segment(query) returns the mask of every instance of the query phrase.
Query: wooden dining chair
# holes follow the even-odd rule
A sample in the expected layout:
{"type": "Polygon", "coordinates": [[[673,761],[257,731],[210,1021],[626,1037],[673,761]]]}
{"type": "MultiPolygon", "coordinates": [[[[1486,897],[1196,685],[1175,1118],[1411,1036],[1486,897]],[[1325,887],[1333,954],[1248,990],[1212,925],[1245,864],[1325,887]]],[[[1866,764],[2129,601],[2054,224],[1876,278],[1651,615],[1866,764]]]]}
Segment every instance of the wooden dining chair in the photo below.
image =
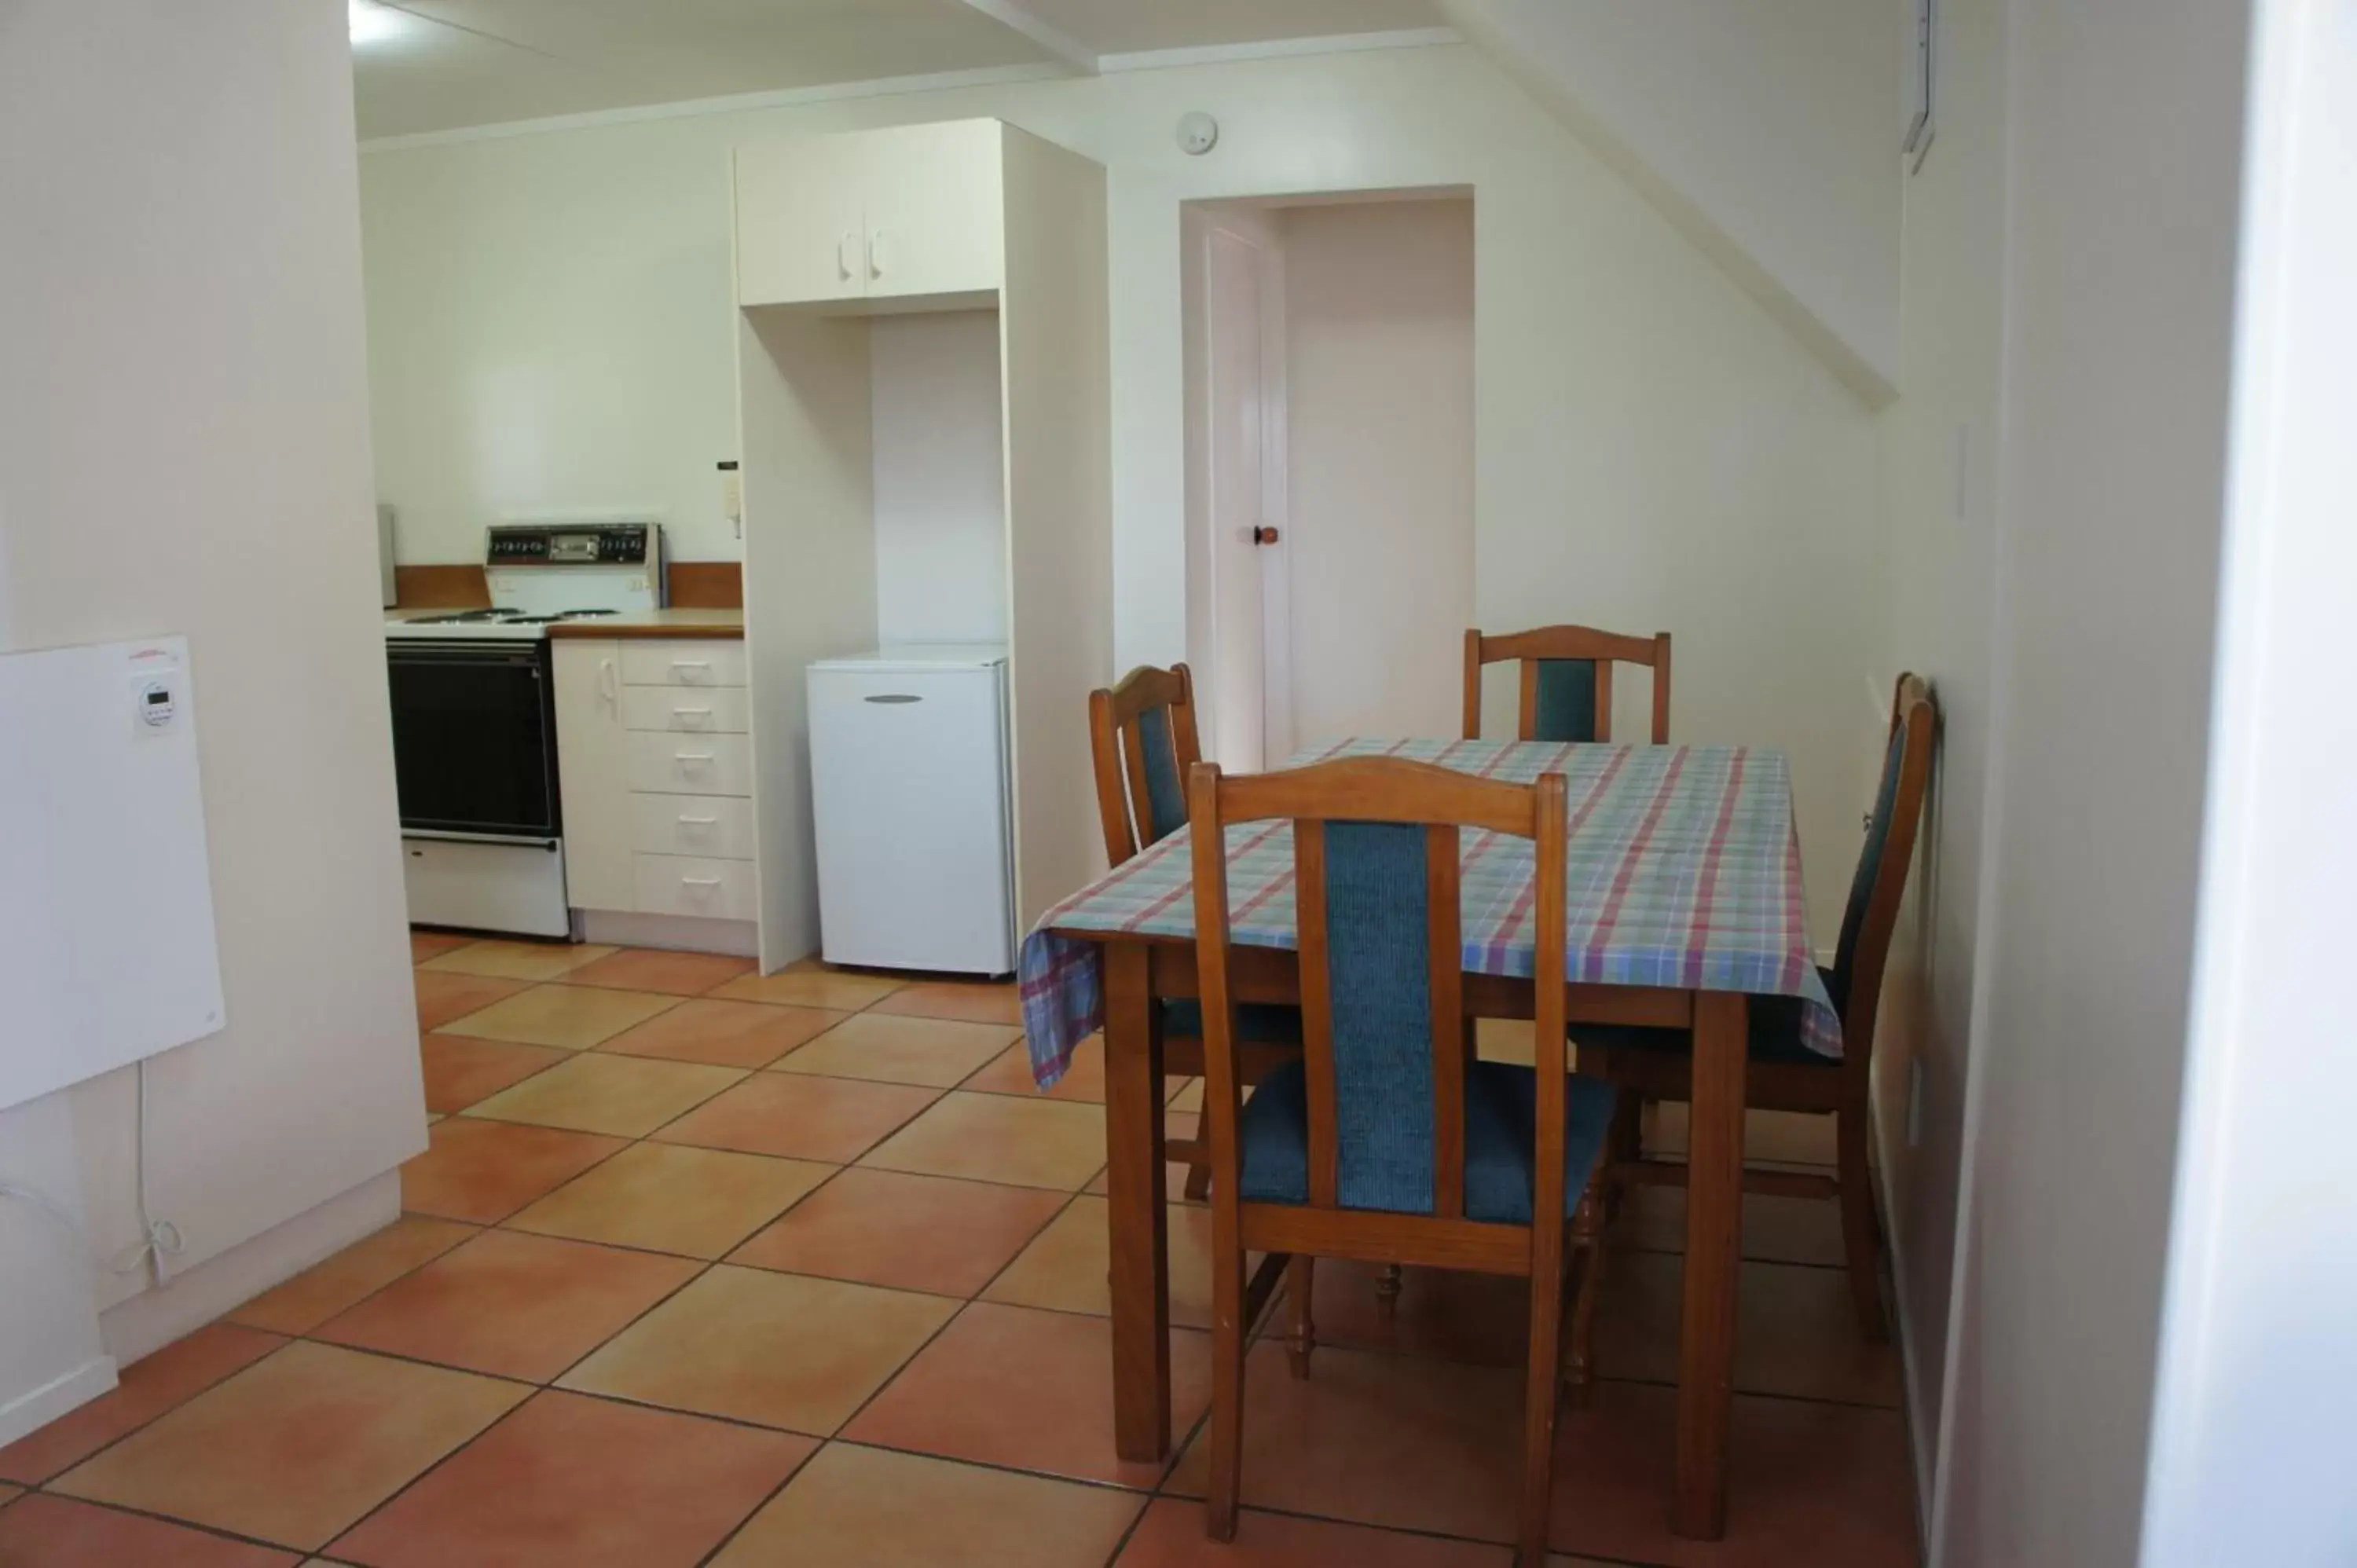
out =
{"type": "Polygon", "coordinates": [[[1513,660],[1520,665],[1518,739],[1555,742],[1607,742],[1612,738],[1612,672],[1615,662],[1648,666],[1652,671],[1652,744],[1669,742],[1672,638],[1664,631],[1649,639],[1611,633],[1584,627],[1562,625],[1492,637],[1472,628],[1466,632],[1463,698],[1463,736],[1468,739],[1480,738],[1481,671],[1488,664],[1513,660]]]}
{"type": "MultiPolygon", "coordinates": [[[[1754,1108],[1835,1116],[1836,1167],[1835,1176],[1781,1171],[1746,1171],[1746,1192],[1838,1201],[1847,1272],[1861,1330],[1871,1339],[1888,1336],[1879,1273],[1879,1232],[1867,1156],[1871,1070],[1878,1000],[1888,955],[1914,851],[1939,724],[1936,703],[1921,678],[1904,673],[1896,682],[1888,745],[1877,799],[1845,910],[1833,968],[1819,972],[1841,1019],[1845,1055],[1835,1060],[1810,1051],[1800,1039],[1801,1005],[1795,997],[1753,997],[1750,1005],[1747,1104],[1754,1108]]],[[[1691,1100],[1691,1038],[1678,1031],[1582,1026],[1577,1037],[1577,1070],[1645,1100],[1691,1100]]],[[[1684,1183],[1684,1165],[1647,1159],[1617,1131],[1609,1176],[1615,1186],[1684,1183]]]]}
{"type": "Polygon", "coordinates": [[[1289,1283],[1291,1371],[1307,1378],[1314,1342],[1313,1258],[1323,1256],[1526,1277],[1530,1304],[1519,1562],[1530,1568],[1544,1563],[1563,1340],[1570,1339],[1574,1398],[1584,1400],[1594,1375],[1590,1342],[1602,1208],[1593,1182],[1616,1100],[1608,1085],[1566,1077],[1566,789],[1559,774],[1515,786],[1396,758],[1353,758],[1260,776],[1223,778],[1215,765],[1197,764],[1190,778],[1198,966],[1206,1021],[1204,1121],[1212,1167],[1214,1353],[1207,1527],[1213,1539],[1232,1539],[1238,1508],[1246,1333],[1282,1275],[1289,1283]],[[1230,823],[1273,820],[1292,822],[1303,1052],[1243,1099],[1222,829],[1230,823]],[[1465,1050],[1459,840],[1468,830],[1534,840],[1536,1068],[1476,1060],[1465,1050]],[[1250,1251],[1267,1255],[1250,1283],[1243,1275],[1250,1251]]]}
{"type": "MultiPolygon", "coordinates": [[[[1091,693],[1089,718],[1098,805],[1109,864],[1117,866],[1187,823],[1186,773],[1200,757],[1190,669],[1181,662],[1167,670],[1145,665],[1133,671],[1114,687],[1091,693]]],[[[1255,1082],[1270,1069],[1298,1056],[1301,1029],[1298,1008],[1252,1004],[1240,1011],[1239,1025],[1246,1044],[1246,1081],[1255,1082]]],[[[1164,1038],[1166,1078],[1190,1079],[1202,1074],[1202,1014],[1194,998],[1171,998],[1157,1003],[1164,1038]]],[[[1168,1158],[1189,1166],[1184,1195],[1195,1201],[1205,1196],[1210,1171],[1200,1137],[1168,1140],[1168,1158]]]]}

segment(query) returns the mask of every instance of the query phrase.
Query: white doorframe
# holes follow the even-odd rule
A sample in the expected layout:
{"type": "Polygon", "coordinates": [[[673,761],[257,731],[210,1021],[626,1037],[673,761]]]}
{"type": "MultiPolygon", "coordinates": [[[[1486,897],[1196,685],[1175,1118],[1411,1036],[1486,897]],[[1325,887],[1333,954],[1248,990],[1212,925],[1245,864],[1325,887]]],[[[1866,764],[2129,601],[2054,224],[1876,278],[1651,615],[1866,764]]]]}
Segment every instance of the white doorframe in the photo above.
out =
{"type": "Polygon", "coordinates": [[[1286,428],[1283,239],[1280,216],[1249,208],[1189,204],[1185,223],[1188,315],[1189,523],[1199,535],[1190,544],[1189,593],[1202,596],[1188,617],[1206,755],[1233,769],[1254,769],[1280,763],[1292,750],[1292,659],[1286,491],[1286,428]],[[1258,357],[1251,395],[1257,405],[1259,496],[1255,516],[1220,515],[1211,433],[1221,388],[1211,370],[1215,325],[1223,302],[1213,282],[1212,249],[1222,242],[1249,248],[1257,256],[1258,357]],[[1221,667],[1225,637],[1236,615],[1257,618],[1258,679],[1221,667]],[[1256,606],[1233,604],[1222,591],[1222,559],[1239,550],[1252,550],[1258,563],[1256,606]],[[1254,547],[1247,538],[1255,525],[1277,530],[1276,544],[1254,547]],[[1222,710],[1230,698],[1255,704],[1257,715],[1222,710]]]}

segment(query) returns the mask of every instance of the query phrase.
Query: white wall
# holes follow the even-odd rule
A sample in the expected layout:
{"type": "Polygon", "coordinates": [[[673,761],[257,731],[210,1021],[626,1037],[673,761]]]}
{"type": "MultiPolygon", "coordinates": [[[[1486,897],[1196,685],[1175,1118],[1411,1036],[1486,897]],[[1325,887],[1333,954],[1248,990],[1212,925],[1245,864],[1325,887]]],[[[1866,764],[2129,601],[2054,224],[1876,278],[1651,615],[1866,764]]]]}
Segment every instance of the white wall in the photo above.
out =
{"type": "MultiPolygon", "coordinates": [[[[178,1226],[195,1277],[109,1315],[109,1348],[135,1354],[310,1258],[242,1249],[242,1288],[203,1264],[387,1172],[424,1144],[377,594],[349,48],[341,13],[307,0],[224,0],[194,8],[119,0],[22,0],[9,9],[0,59],[0,650],[185,632],[205,708],[200,754],[228,1022],[222,1033],[153,1060],[148,1165],[156,1217],[178,1226]]],[[[92,1247],[111,1257],[136,1240],[132,1077],[125,1072],[70,1091],[92,1247]]],[[[101,1273],[102,1305],[139,1293],[138,1279],[101,1273]]],[[[316,1252],[341,1240],[298,1228],[279,1240],[316,1252]]]]}
{"type": "Polygon", "coordinates": [[[1187,650],[1180,202],[1318,190],[1470,187],[1476,195],[1476,614],[1487,625],[1577,619],[1678,634],[1678,734],[1781,746],[1792,755],[1815,923],[1831,945],[1863,799],[1850,698],[1880,655],[1872,418],[1818,358],[1566,130],[1469,48],[1453,46],[1047,81],[381,147],[361,156],[382,496],[404,508],[407,559],[468,559],[483,514],[567,499],[599,507],[664,496],[683,557],[728,553],[726,529],[699,525],[692,497],[734,445],[727,153],[738,141],[871,124],[995,113],[1100,161],[1108,169],[1116,663],[1170,662],[1187,650]],[[1216,152],[1190,159],[1174,146],[1170,126],[1197,108],[1224,126],[1216,152]]]}
{"type": "Polygon", "coordinates": [[[1914,1455],[1927,1498],[1940,1417],[1978,959],[1977,939],[1990,732],[1998,373],[2003,326],[2005,133],[2005,0],[1942,0],[1937,140],[1904,188],[1902,395],[1881,417],[1882,504],[1886,521],[1887,651],[1857,710],[1864,755],[1880,766],[1891,677],[1910,669],[1932,682],[1943,725],[1919,854],[1891,951],[1877,1040],[1877,1103],[1882,1172],[1914,1421],[1914,1455]],[[1910,1142],[1910,1079],[1921,1075],[1910,1142]]]}
{"type": "Polygon", "coordinates": [[[2348,780],[2357,769],[2357,714],[2345,701],[2319,700],[2320,680],[2349,669],[2348,628],[2357,618],[2357,541],[2348,500],[2357,490],[2357,448],[2349,438],[2350,365],[2357,360],[2357,186],[2356,11],[2298,0],[2262,0],[2256,19],[2218,677],[2195,996],[2142,1561],[2151,1568],[2252,1563],[2306,1568],[2357,1562],[2357,1512],[2349,1489],[2347,1432],[2357,1388],[2349,1337],[2357,1284],[2357,1140],[2345,995],[2347,890],[2357,871],[2348,780]]]}
{"type": "Polygon", "coordinates": [[[2007,199],[1992,827],[1980,878],[1982,1005],[1967,1108],[1968,1175],[1953,1330],[1944,1486],[1933,1509],[1942,1562],[2108,1568],[2136,1563],[2191,974],[2225,465],[2247,8],[2218,0],[2016,0],[2009,21],[2007,199]]]}
{"type": "Polygon", "coordinates": [[[1293,733],[1298,746],[1354,734],[1453,735],[1461,722],[1461,637],[1474,616],[1474,204],[1459,199],[1308,206],[1284,211],[1288,529],[1293,733]]]}
{"type": "Polygon", "coordinates": [[[1872,402],[1885,402],[1901,383],[1899,189],[1893,173],[1903,134],[1899,70],[1912,16],[1903,0],[1445,0],[1441,9],[1649,194],[1674,221],[1872,402]]]}
{"type": "Polygon", "coordinates": [[[1002,643],[1007,639],[1006,546],[998,317],[994,310],[877,316],[869,326],[877,638],[884,643],[1002,643]]]}

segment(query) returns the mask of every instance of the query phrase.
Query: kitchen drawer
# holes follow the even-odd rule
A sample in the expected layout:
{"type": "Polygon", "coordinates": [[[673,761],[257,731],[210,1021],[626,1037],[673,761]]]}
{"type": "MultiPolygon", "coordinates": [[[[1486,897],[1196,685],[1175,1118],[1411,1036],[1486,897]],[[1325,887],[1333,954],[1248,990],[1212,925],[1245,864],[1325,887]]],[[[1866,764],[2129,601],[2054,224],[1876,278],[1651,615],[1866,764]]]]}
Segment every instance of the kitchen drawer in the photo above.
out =
{"type": "Polygon", "coordinates": [[[627,686],[702,686],[743,687],[747,682],[745,649],[742,640],[697,640],[658,639],[626,639],[621,641],[621,681],[627,686]]]}
{"type": "Polygon", "coordinates": [[[631,731],[745,734],[748,729],[748,698],[745,688],[719,686],[692,690],[676,686],[627,686],[621,693],[621,712],[625,727],[631,731]]]}
{"type": "Polygon", "coordinates": [[[746,861],[640,854],[634,855],[637,912],[738,920],[758,918],[753,863],[746,861]]]}
{"type": "Polygon", "coordinates": [[[634,792],[749,797],[751,783],[751,755],[748,736],[725,734],[695,735],[633,731],[626,736],[629,756],[628,787],[634,792]]]}
{"type": "Polygon", "coordinates": [[[755,854],[751,801],[726,797],[664,794],[633,794],[629,797],[632,824],[631,849],[648,854],[732,860],[750,860],[755,854]]]}

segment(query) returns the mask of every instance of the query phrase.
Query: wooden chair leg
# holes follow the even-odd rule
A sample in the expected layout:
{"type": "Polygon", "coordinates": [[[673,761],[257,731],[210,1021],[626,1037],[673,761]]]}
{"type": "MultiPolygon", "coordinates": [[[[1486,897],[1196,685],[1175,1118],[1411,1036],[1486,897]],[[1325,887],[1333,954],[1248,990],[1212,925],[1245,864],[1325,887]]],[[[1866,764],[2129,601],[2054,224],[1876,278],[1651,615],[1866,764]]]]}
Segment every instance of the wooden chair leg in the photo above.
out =
{"type": "Polygon", "coordinates": [[[1198,1162],[1190,1165],[1183,1187],[1183,1196],[1188,1202],[1205,1202],[1209,1196],[1211,1174],[1208,1163],[1198,1162]]]}
{"type": "Polygon", "coordinates": [[[1397,1303],[1402,1288],[1402,1270],[1400,1265],[1393,1263],[1382,1265],[1375,1284],[1375,1305],[1378,1321],[1387,1326],[1395,1317],[1397,1303]]]}
{"type": "Polygon", "coordinates": [[[1244,1260],[1241,1248],[1224,1248],[1214,1254],[1213,1382],[1210,1424],[1210,1467],[1205,1501],[1207,1535],[1219,1541],[1232,1541],[1236,1533],[1240,1479],[1243,1398],[1246,1345],[1244,1260]]]}
{"type": "Polygon", "coordinates": [[[1848,1277],[1861,1331],[1867,1339],[1879,1343],[1888,1337],[1888,1326],[1882,1297],[1878,1252],[1878,1230],[1873,1187],[1867,1161],[1866,1116],[1844,1111],[1836,1114],[1837,1170],[1843,1238],[1848,1277]]]}
{"type": "Polygon", "coordinates": [[[1287,1344],[1287,1358],[1292,1377],[1300,1380],[1309,1377],[1311,1355],[1317,1344],[1312,1304],[1315,1258],[1304,1253],[1294,1255],[1288,1263],[1286,1291],[1290,1305],[1290,1327],[1287,1344]]]}
{"type": "Polygon", "coordinates": [[[1540,1225],[1534,1242],[1531,1282],[1529,1359],[1526,1373],[1523,1470],[1517,1568],[1545,1568],[1548,1552],[1555,1427],[1562,1368],[1560,1331],[1563,1315],[1564,1261],[1562,1247],[1563,1227],[1540,1225]]]}
{"type": "Polygon", "coordinates": [[[1584,1194],[1569,1226],[1570,1283],[1566,1303],[1566,1378],[1572,1407],[1584,1410],[1593,1403],[1595,1377],[1593,1334],[1596,1304],[1605,1261],[1602,1236],[1606,1220],[1606,1206],[1600,1187],[1593,1183],[1584,1194]]]}

